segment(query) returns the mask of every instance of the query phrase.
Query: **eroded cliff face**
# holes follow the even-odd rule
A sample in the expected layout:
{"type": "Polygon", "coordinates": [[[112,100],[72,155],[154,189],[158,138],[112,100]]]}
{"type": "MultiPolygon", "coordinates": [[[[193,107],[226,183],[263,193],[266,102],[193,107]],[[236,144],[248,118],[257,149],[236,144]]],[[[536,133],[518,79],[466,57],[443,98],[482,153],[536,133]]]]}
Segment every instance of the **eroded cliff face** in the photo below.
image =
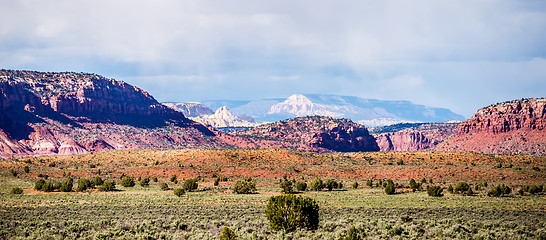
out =
{"type": "Polygon", "coordinates": [[[353,122],[347,119],[337,119],[329,117],[324,117],[315,116],[307,117],[295,118],[270,124],[264,124],[249,130],[241,131],[234,133],[238,136],[250,137],[257,140],[254,142],[261,147],[287,147],[305,151],[326,152],[330,152],[334,151],[341,152],[353,152],[376,151],[380,150],[375,141],[374,137],[370,135],[364,126],[353,122]]]}
{"type": "Polygon", "coordinates": [[[435,146],[455,134],[457,127],[457,123],[420,123],[416,124],[409,124],[414,126],[409,126],[398,131],[394,132],[387,132],[375,133],[373,134],[381,151],[417,151],[426,150],[435,146]]]}
{"type": "Polygon", "coordinates": [[[0,70],[0,157],[60,154],[77,154],[114,149],[131,148],[152,148],[195,147],[200,144],[210,147],[231,146],[215,139],[216,131],[185,118],[183,114],[159,103],[145,91],[120,81],[104,78],[95,74],[75,73],[48,73],[24,71],[0,70]]]}
{"type": "Polygon", "coordinates": [[[455,136],[441,144],[435,149],[439,150],[464,151],[471,151],[487,153],[522,153],[542,155],[546,155],[546,99],[537,99],[535,98],[518,100],[496,104],[479,110],[473,117],[461,123],[458,128],[455,136]]]}

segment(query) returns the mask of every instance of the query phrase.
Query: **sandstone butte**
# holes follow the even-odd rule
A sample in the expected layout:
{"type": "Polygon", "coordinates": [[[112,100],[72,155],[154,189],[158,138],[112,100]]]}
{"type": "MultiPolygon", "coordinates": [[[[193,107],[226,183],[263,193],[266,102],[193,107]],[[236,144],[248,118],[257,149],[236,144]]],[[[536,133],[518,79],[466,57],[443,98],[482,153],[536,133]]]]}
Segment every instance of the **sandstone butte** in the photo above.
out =
{"type": "Polygon", "coordinates": [[[344,128],[348,120],[329,119],[329,127],[318,129],[310,136],[301,139],[303,133],[293,132],[285,136],[267,139],[244,136],[230,135],[195,122],[187,118],[181,113],[159,103],[147,92],[123,82],[105,78],[95,74],[65,72],[61,73],[49,73],[30,71],[0,70],[0,158],[62,154],[78,154],[116,149],[148,148],[152,149],[197,148],[276,148],[280,147],[308,151],[326,152],[339,151],[369,151],[378,149],[363,147],[376,144],[364,126],[344,128]]]}
{"type": "Polygon", "coordinates": [[[373,134],[381,151],[417,151],[426,150],[432,148],[455,134],[457,123],[426,123],[416,127],[410,127],[400,131],[379,133],[373,134]]]}
{"type": "Polygon", "coordinates": [[[473,117],[459,124],[455,135],[449,139],[437,145],[436,150],[453,151],[469,151],[485,153],[517,153],[541,155],[546,155],[546,99],[542,98],[533,98],[505,102],[492,105],[478,110],[473,117]]]}

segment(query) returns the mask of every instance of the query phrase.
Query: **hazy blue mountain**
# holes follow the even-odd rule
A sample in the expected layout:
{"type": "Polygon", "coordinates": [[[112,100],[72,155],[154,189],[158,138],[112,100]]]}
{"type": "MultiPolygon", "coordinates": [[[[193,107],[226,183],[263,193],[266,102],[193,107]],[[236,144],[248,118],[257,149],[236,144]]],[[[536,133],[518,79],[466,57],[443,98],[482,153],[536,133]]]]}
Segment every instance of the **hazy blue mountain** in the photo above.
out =
{"type": "Polygon", "coordinates": [[[408,101],[400,101],[367,99],[351,96],[346,96],[319,94],[295,94],[285,99],[268,99],[249,101],[204,101],[203,104],[208,106],[213,109],[217,106],[228,106],[235,115],[247,115],[252,117],[259,122],[272,122],[295,117],[319,115],[340,118],[348,118],[356,122],[369,126],[379,126],[402,122],[444,122],[453,120],[462,121],[466,118],[447,109],[414,104],[408,101]]]}

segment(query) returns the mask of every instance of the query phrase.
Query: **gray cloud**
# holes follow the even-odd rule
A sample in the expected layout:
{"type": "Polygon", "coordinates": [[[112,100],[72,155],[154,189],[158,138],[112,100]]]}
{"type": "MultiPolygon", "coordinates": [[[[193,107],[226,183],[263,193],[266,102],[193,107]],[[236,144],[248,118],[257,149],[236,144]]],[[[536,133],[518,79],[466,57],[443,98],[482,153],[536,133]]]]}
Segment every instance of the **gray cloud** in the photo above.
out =
{"type": "Polygon", "coordinates": [[[446,107],[468,116],[478,108],[495,102],[525,97],[543,97],[546,90],[546,47],[546,5],[541,1],[237,1],[143,1],[3,1],[0,6],[0,65],[4,68],[61,71],[93,72],[126,81],[148,90],[159,100],[182,101],[224,98],[228,99],[282,97],[298,92],[343,94],[384,99],[404,99],[423,104],[446,107]]]}

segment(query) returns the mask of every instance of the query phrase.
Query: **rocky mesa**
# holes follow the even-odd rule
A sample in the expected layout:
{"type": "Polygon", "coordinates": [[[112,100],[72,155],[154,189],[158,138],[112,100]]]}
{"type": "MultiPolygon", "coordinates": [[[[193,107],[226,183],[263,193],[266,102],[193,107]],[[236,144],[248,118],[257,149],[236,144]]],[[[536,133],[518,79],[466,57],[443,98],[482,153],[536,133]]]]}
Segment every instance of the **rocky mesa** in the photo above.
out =
{"type": "Polygon", "coordinates": [[[190,120],[180,113],[159,103],[145,91],[120,81],[105,78],[96,74],[78,73],[49,73],[30,71],[0,70],[0,157],[58,154],[75,154],[113,149],[136,148],[208,147],[232,146],[218,140],[216,132],[190,120]]]}
{"type": "Polygon", "coordinates": [[[378,145],[381,151],[417,151],[426,150],[435,146],[455,134],[458,123],[405,123],[401,124],[397,124],[383,127],[374,128],[374,133],[372,134],[376,139],[378,145]]]}
{"type": "Polygon", "coordinates": [[[274,146],[289,148],[306,151],[323,152],[355,152],[376,151],[380,150],[373,136],[371,136],[365,126],[355,123],[348,119],[337,119],[330,117],[312,116],[310,117],[302,117],[290,119],[273,123],[261,125],[249,130],[235,132],[233,135],[254,139],[259,147],[276,147],[274,146]]]}
{"type": "Polygon", "coordinates": [[[473,117],[459,124],[455,136],[438,145],[435,150],[459,151],[470,151],[486,153],[520,153],[542,155],[546,155],[546,99],[542,98],[532,98],[511,101],[495,104],[478,110],[473,117]]]}

